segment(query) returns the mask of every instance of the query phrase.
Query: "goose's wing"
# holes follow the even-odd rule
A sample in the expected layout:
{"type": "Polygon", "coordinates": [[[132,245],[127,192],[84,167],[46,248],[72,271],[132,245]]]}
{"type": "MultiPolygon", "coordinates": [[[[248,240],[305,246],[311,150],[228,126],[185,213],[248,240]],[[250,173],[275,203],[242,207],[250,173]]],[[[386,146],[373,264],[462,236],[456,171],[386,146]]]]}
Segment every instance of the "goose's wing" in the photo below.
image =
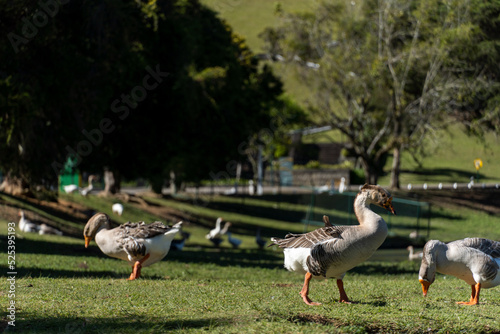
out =
{"type": "Polygon", "coordinates": [[[496,259],[500,258],[500,242],[488,239],[482,238],[465,238],[465,239],[452,242],[452,244],[463,247],[467,247],[471,248],[476,249],[496,259]]]}
{"type": "Polygon", "coordinates": [[[146,239],[152,238],[159,235],[163,235],[172,229],[160,222],[156,222],[149,224],[145,224],[144,222],[134,223],[128,222],[116,228],[116,231],[118,236],[117,241],[127,254],[133,258],[140,256],[145,256],[147,250],[144,241],[146,239]]]}
{"type": "Polygon", "coordinates": [[[329,240],[336,238],[340,238],[344,227],[336,226],[329,226],[327,227],[320,228],[305,234],[294,234],[290,233],[286,235],[284,239],[276,238],[271,238],[274,244],[278,245],[281,248],[313,248],[317,244],[329,240]]]}
{"type": "Polygon", "coordinates": [[[333,262],[338,262],[339,258],[339,254],[336,250],[335,246],[340,238],[333,238],[316,244],[311,250],[310,256],[307,259],[307,266],[312,275],[319,276],[326,276],[327,270],[333,262]]]}
{"type": "Polygon", "coordinates": [[[450,243],[458,246],[468,248],[472,252],[478,252],[478,255],[475,259],[475,263],[478,273],[486,280],[494,280],[498,274],[500,267],[498,263],[500,258],[500,242],[495,241],[483,238],[468,238],[450,243]]]}

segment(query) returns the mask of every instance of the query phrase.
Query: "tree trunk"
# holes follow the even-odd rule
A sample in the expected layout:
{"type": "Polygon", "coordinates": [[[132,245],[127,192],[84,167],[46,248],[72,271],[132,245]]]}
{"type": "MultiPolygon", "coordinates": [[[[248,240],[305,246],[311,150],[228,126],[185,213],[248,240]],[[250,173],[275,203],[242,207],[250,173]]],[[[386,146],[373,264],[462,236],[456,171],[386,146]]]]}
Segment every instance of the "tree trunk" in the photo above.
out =
{"type": "Polygon", "coordinates": [[[3,181],[0,185],[0,191],[16,196],[29,194],[29,185],[21,178],[14,176],[13,177],[10,173],[5,176],[3,181]]]}
{"type": "Polygon", "coordinates": [[[365,182],[369,184],[376,185],[378,181],[378,174],[377,170],[374,165],[362,159],[362,164],[365,175],[365,182]]]}
{"type": "Polygon", "coordinates": [[[118,174],[113,172],[113,171],[106,169],[104,171],[104,180],[105,184],[104,193],[106,195],[115,194],[120,192],[120,179],[118,174]]]}
{"type": "Polygon", "coordinates": [[[400,172],[401,150],[398,146],[393,149],[393,162],[391,172],[390,184],[390,188],[394,189],[398,189],[400,188],[400,184],[399,180],[400,172]]]}

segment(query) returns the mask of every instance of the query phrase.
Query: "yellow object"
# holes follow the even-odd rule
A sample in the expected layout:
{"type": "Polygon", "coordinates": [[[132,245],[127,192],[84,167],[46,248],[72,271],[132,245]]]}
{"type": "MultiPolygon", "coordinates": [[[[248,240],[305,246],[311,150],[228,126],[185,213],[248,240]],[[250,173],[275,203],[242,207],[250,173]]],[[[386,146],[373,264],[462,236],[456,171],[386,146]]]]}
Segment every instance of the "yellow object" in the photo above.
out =
{"type": "Polygon", "coordinates": [[[482,168],[483,164],[482,160],[478,158],[474,160],[474,165],[477,171],[478,170],[481,168],[482,168]]]}

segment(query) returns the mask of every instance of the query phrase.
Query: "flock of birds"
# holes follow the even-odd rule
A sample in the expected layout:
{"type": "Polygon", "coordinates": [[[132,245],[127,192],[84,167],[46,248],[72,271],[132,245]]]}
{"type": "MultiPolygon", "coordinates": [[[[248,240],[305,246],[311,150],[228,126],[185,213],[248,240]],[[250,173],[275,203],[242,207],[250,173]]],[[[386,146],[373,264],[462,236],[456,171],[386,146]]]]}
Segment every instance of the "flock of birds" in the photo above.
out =
{"type": "MultiPolygon", "coordinates": [[[[323,216],[325,226],[310,232],[301,234],[288,233],[284,238],[273,237],[269,246],[276,245],[284,250],[284,267],[289,270],[304,275],[304,283],[300,292],[303,302],[309,305],[320,305],[309,298],[309,286],[312,279],[336,278],[341,303],[351,303],[342,284],[346,272],[370,258],[386,239],[388,232],[387,224],[382,217],[370,208],[372,204],[383,208],[395,215],[391,193],[378,186],[365,184],[360,190],[354,201],[354,209],[359,225],[339,226],[331,224],[327,216],[323,216]]],[[[422,252],[415,253],[412,246],[408,247],[410,260],[421,260],[419,277],[424,297],[428,294],[429,287],[435,280],[437,272],[447,275],[451,275],[463,280],[472,287],[470,300],[458,304],[471,305],[478,305],[481,288],[487,289],[500,285],[500,242],[482,238],[467,238],[447,243],[432,239],[426,243],[422,252]]],[[[132,273],[128,279],[133,280],[140,277],[142,267],[146,267],[163,259],[171,249],[181,250],[185,242],[189,237],[189,233],[181,231],[182,221],[170,227],[158,221],[150,224],[129,222],[111,229],[110,217],[104,213],[98,213],[89,219],[84,229],[85,248],[93,239],[105,255],[127,261],[132,267],[132,273]],[[182,240],[173,240],[180,231],[182,240]]],[[[223,227],[221,216],[205,237],[218,247],[223,241],[223,236],[227,235],[228,242],[235,248],[239,247],[242,241],[234,237],[229,230],[232,224],[226,221],[223,227]]],[[[261,249],[266,243],[257,229],[256,241],[261,249]]],[[[123,212],[123,205],[121,210],[113,213],[123,212]]]]}
{"type": "Polygon", "coordinates": [[[37,233],[41,235],[48,234],[59,235],[63,235],[62,231],[59,230],[51,226],[44,223],[37,223],[27,219],[25,215],[24,210],[19,210],[18,214],[20,218],[18,224],[19,228],[22,232],[37,233]]]}
{"type": "Polygon", "coordinates": [[[93,181],[96,180],[96,176],[91,174],[88,178],[88,186],[81,189],[78,185],[74,184],[64,185],[63,188],[66,193],[72,193],[79,192],[81,195],[86,196],[93,190],[93,181]]]}

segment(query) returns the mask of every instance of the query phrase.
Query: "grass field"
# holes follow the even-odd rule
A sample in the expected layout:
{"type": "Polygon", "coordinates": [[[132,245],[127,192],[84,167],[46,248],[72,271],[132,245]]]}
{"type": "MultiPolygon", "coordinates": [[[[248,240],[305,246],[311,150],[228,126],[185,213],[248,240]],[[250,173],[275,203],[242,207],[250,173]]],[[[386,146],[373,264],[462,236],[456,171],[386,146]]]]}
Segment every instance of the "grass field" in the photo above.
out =
{"type": "MultiPolygon", "coordinates": [[[[438,275],[426,299],[422,296],[418,276],[419,262],[408,262],[406,250],[380,250],[368,261],[348,272],[344,280],[346,291],[353,304],[338,304],[338,293],[335,282],[319,280],[311,283],[310,298],[324,305],[313,307],[305,305],[299,295],[304,277],[284,270],[282,251],[274,247],[259,250],[254,241],[254,229],[260,225],[267,234],[282,236],[287,231],[302,232],[302,224],[261,216],[300,211],[305,208],[283,201],[279,203],[261,199],[239,199],[221,196],[196,207],[191,201],[146,197],[156,208],[166,207],[213,219],[221,214],[235,224],[234,234],[243,240],[242,248],[234,249],[224,242],[221,249],[214,248],[204,237],[208,227],[189,224],[184,228],[192,235],[183,251],[173,251],[161,262],[143,269],[143,277],[129,283],[130,268],[125,262],[104,256],[93,241],[87,250],[82,237],[48,236],[17,232],[16,247],[16,331],[24,333],[330,333],[494,333],[500,331],[500,289],[482,290],[480,306],[468,307],[456,305],[456,301],[469,300],[470,286],[454,277],[438,275]]],[[[474,232],[499,239],[496,227],[499,218],[465,208],[441,207],[433,220],[432,237],[464,237],[474,232]]],[[[110,213],[112,199],[65,195],[63,199],[110,213]]],[[[161,218],[128,203],[124,217],[112,216],[115,221],[137,220],[142,216],[147,222],[161,218]]],[[[0,219],[0,246],[6,250],[7,221],[0,219]]],[[[1,305],[7,305],[10,299],[5,288],[0,295],[1,305]]],[[[6,260],[0,264],[1,276],[6,280],[6,260]]],[[[4,312],[0,328],[8,326],[4,312]]],[[[32,209],[29,204],[19,201],[27,210],[32,209]]]]}
{"type": "MultiPolygon", "coordinates": [[[[465,283],[452,277],[438,276],[427,298],[422,297],[416,274],[418,263],[408,261],[396,262],[370,261],[349,272],[345,279],[346,291],[354,303],[347,305],[337,303],[338,294],[334,281],[314,281],[311,285],[311,298],[324,304],[316,307],[305,306],[298,293],[302,284],[302,278],[281,268],[282,256],[280,251],[271,249],[261,252],[256,250],[210,249],[188,248],[181,252],[171,252],[165,260],[143,270],[143,278],[130,282],[123,279],[129,276],[129,266],[123,262],[103,256],[95,245],[85,251],[82,241],[66,237],[26,235],[16,243],[18,274],[16,282],[16,330],[25,333],[197,333],[201,332],[224,333],[336,333],[393,332],[422,333],[494,332],[500,330],[500,296],[497,290],[484,290],[481,296],[482,304],[476,307],[461,307],[454,302],[468,299],[470,290],[465,283]]],[[[5,222],[0,230],[5,231],[5,222]]],[[[0,299],[7,299],[4,293],[0,299]]]]}

